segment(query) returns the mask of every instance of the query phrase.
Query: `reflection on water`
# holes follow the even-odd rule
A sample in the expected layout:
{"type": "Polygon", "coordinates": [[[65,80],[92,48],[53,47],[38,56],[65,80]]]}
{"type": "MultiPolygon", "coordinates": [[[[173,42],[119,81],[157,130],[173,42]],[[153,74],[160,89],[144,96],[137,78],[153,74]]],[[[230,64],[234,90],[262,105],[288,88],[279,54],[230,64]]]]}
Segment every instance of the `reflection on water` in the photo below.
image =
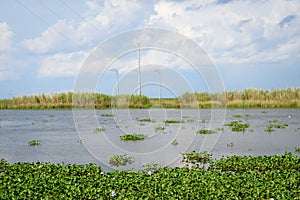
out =
{"type": "Polygon", "coordinates": [[[198,110],[154,109],[146,110],[141,110],[99,110],[91,112],[78,111],[81,120],[74,121],[72,110],[0,110],[0,157],[12,162],[29,162],[38,161],[63,163],[97,163],[101,165],[108,165],[109,157],[121,152],[138,157],[138,162],[129,167],[136,168],[150,162],[155,162],[163,165],[178,164],[181,153],[194,150],[209,150],[217,158],[229,155],[261,155],[282,154],[286,151],[294,152],[295,147],[300,145],[300,109],[243,109],[226,110],[226,120],[215,122],[212,118],[211,109],[198,110]],[[221,125],[235,120],[240,120],[251,125],[245,132],[233,132],[229,127],[221,125]],[[148,137],[143,141],[133,142],[120,140],[120,136],[129,133],[144,134],[148,137]],[[270,133],[263,131],[273,119],[277,119],[279,124],[289,124],[285,129],[277,129],[270,133]],[[195,132],[202,128],[207,129],[225,128],[214,135],[200,135],[195,132]],[[168,119],[185,121],[183,123],[166,125],[163,121],[168,119]],[[27,144],[32,140],[40,140],[41,144],[33,148],[27,144]],[[93,130],[98,127],[102,127],[106,130],[95,134],[93,130]],[[138,120],[152,118],[153,122],[142,122],[138,120]],[[174,139],[178,140],[178,145],[171,144],[174,139]],[[102,114],[113,114],[113,116],[102,116],[102,114]],[[233,115],[240,115],[238,118],[233,115]]]}

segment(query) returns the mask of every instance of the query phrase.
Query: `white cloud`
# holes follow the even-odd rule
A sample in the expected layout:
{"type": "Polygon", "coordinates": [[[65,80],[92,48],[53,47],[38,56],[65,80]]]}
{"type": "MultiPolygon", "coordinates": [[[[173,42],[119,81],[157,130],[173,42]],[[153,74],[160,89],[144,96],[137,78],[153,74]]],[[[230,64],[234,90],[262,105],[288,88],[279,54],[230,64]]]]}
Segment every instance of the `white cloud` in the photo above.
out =
{"type": "Polygon", "coordinates": [[[35,53],[56,53],[61,51],[68,52],[83,50],[89,45],[97,46],[99,42],[111,37],[111,34],[115,32],[119,32],[131,27],[135,27],[136,23],[146,18],[143,16],[150,12],[146,8],[142,6],[142,2],[131,0],[122,0],[115,1],[107,0],[103,2],[93,0],[87,0],[86,4],[90,10],[84,15],[84,19],[78,22],[70,21],[62,19],[50,26],[38,37],[24,40],[22,43],[23,48],[35,53]]]}
{"type": "Polygon", "coordinates": [[[300,51],[299,41],[300,23],[300,1],[292,1],[270,0],[268,1],[230,1],[220,4],[215,1],[161,1],[155,4],[154,8],[155,12],[148,20],[148,25],[155,25],[171,27],[183,34],[197,41],[213,58],[218,63],[234,63],[257,62],[270,62],[285,61],[292,58],[296,53],[300,51]]]}
{"type": "Polygon", "coordinates": [[[60,53],[49,56],[43,59],[42,63],[41,64],[41,68],[38,69],[38,77],[42,78],[43,77],[59,77],[76,76],[79,71],[83,63],[87,57],[88,53],[81,51],[80,52],[66,53],[60,53]]]}
{"type": "Polygon", "coordinates": [[[69,22],[65,20],[59,20],[57,23],[49,27],[42,33],[40,37],[29,39],[24,40],[21,44],[22,46],[32,52],[37,53],[46,53],[50,51],[59,51],[77,47],[77,45],[80,45],[82,37],[79,31],[77,33],[72,22],[69,22]]]}
{"type": "Polygon", "coordinates": [[[2,24],[0,21],[0,52],[10,51],[12,48],[12,38],[14,34],[11,30],[7,23],[6,22],[2,22],[2,24]]]}

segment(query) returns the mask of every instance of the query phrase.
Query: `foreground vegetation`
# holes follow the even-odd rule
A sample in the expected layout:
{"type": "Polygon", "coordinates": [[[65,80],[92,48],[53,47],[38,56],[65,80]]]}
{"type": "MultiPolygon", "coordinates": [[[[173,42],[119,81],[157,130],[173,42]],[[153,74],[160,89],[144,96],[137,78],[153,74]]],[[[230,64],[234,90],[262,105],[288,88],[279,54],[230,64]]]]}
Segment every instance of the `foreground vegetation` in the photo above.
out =
{"type": "Polygon", "coordinates": [[[146,165],[144,171],[114,171],[107,173],[102,171],[100,167],[94,164],[82,165],[72,165],[45,163],[19,163],[11,164],[2,159],[0,163],[0,199],[26,199],[30,198],[43,199],[154,199],[263,199],[299,199],[300,193],[300,157],[287,153],[282,156],[245,156],[247,157],[233,156],[212,162],[210,154],[204,153],[189,153],[183,158],[188,162],[210,162],[210,166],[207,170],[201,167],[185,168],[162,168],[154,164],[146,165]]]}
{"type": "Polygon", "coordinates": [[[281,90],[276,89],[271,91],[267,90],[249,89],[234,92],[226,91],[222,93],[217,93],[213,94],[205,92],[199,93],[186,93],[177,98],[163,98],[160,100],[155,98],[151,98],[141,95],[122,95],[115,97],[103,94],[82,92],[78,93],[67,92],[48,95],[43,94],[37,95],[17,97],[10,99],[4,99],[0,100],[0,109],[70,109],[74,107],[79,108],[93,108],[102,109],[114,107],[121,108],[151,108],[149,107],[180,108],[189,107],[196,108],[226,107],[229,108],[300,108],[300,88],[289,88],[281,90]]]}

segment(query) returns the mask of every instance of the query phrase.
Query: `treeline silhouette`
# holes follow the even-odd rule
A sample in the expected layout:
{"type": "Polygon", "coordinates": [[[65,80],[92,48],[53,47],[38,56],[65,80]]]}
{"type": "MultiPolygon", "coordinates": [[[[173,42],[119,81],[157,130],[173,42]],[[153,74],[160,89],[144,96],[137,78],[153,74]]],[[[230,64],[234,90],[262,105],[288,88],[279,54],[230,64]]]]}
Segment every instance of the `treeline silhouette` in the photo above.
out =
{"type": "Polygon", "coordinates": [[[14,97],[11,99],[4,99],[0,100],[0,109],[61,109],[84,108],[90,108],[103,109],[115,107],[118,108],[149,108],[153,107],[174,108],[225,108],[223,107],[232,108],[300,108],[300,88],[288,88],[280,90],[278,89],[270,90],[248,89],[241,91],[225,91],[221,93],[216,93],[212,94],[207,92],[185,93],[177,98],[163,98],[160,100],[157,98],[149,98],[143,95],[133,95],[125,94],[118,96],[111,96],[104,94],[85,92],[67,92],[51,94],[45,94],[26,96],[14,97]]]}

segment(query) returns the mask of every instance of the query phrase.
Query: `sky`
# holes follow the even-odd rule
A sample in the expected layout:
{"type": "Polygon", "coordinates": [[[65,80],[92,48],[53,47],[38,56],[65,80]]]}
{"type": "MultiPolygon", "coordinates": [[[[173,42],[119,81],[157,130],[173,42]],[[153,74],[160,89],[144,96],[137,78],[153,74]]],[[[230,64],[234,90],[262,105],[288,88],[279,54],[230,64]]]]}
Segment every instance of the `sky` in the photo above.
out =
{"type": "MultiPolygon", "coordinates": [[[[141,29],[156,28],[161,29],[179,34],[193,41],[206,53],[222,82],[222,89],[232,91],[253,88],[267,90],[300,87],[300,0],[217,0],[189,1],[167,0],[140,1],[130,0],[81,0],[55,0],[51,1],[41,0],[14,0],[8,1],[0,0],[0,99],[23,95],[52,94],[57,92],[74,91],[78,76],[92,53],[108,41],[129,31],[141,29]]],[[[175,54],[157,49],[140,48],[141,68],[141,81],[143,94],[153,97],[159,97],[159,86],[162,86],[162,97],[178,96],[186,91],[210,91],[207,79],[213,79],[199,72],[185,59],[175,54]]],[[[117,68],[119,76],[119,92],[133,94],[138,92],[137,82],[138,50],[138,44],[135,49],[115,59],[98,78],[94,91],[112,95],[117,93],[117,74],[110,69],[117,68]]],[[[118,47],[114,46],[112,51],[117,51],[118,47]]],[[[105,54],[99,57],[105,60],[105,54]]],[[[182,48],[178,43],[178,49],[182,48]]]]}

